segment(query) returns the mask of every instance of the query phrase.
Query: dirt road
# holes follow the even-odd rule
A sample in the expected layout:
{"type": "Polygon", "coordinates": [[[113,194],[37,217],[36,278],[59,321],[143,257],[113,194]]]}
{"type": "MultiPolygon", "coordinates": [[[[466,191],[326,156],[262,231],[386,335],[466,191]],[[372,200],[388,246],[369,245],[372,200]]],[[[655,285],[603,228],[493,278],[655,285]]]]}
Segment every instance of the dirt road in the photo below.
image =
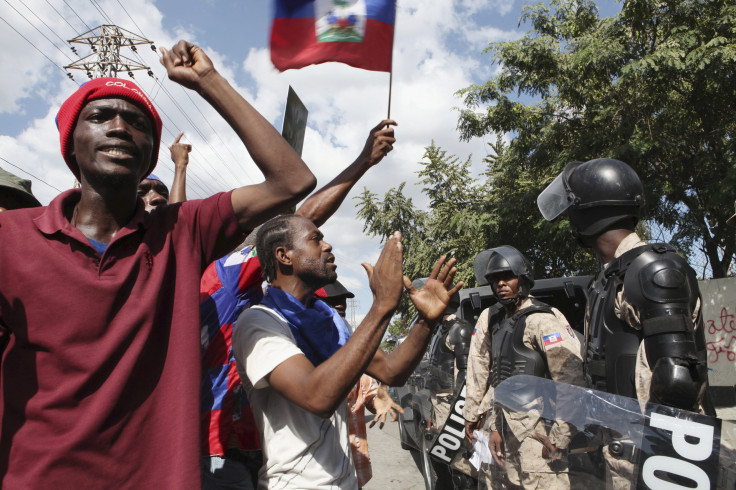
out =
{"type": "MultiPolygon", "coordinates": [[[[399,440],[398,423],[388,422],[381,431],[377,426],[367,429],[368,446],[372,463],[373,477],[364,488],[368,490],[421,490],[425,488],[422,476],[409,451],[401,449],[399,440]]],[[[368,424],[371,418],[366,417],[368,424]]]]}

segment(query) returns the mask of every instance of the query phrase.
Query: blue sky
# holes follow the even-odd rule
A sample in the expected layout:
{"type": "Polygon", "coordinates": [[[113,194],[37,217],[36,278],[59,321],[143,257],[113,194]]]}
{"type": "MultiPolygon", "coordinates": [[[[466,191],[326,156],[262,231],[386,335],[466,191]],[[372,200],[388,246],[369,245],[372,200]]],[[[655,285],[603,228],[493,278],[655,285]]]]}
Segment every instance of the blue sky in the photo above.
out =
{"type": "MultiPolygon", "coordinates": [[[[288,85],[292,85],[310,111],[303,157],[318,178],[318,186],[324,185],[357,157],[370,128],[386,116],[389,76],[385,73],[369,72],[334,63],[278,73],[270,63],[268,48],[271,6],[267,0],[158,0],[8,0],[0,4],[0,39],[4,48],[0,55],[5,80],[0,95],[0,167],[33,181],[33,191],[44,205],[74,182],[61,158],[54,118],[62,101],[76,88],[60,68],[77,58],[62,41],[73,38],[89,28],[111,22],[154,41],[155,45],[169,47],[180,38],[199,44],[242,95],[280,130],[288,85]]],[[[491,42],[519,38],[529,27],[517,25],[523,2],[511,0],[398,0],[394,61],[392,116],[399,124],[395,149],[378,167],[371,169],[332,219],[321,228],[337,255],[339,279],[355,293],[360,304],[355,316],[360,319],[369,308],[371,296],[360,261],[375,262],[381,243],[364,235],[351,198],[365,187],[380,195],[404,181],[418,204],[422,205],[416,173],[425,148],[431,141],[463,159],[473,154],[473,171],[480,173],[487,142],[496,138],[461,143],[456,132],[458,99],[454,93],[461,88],[490,79],[497,69],[482,51],[491,42]]],[[[196,198],[263,179],[233,132],[195,93],[184,90],[166,79],[165,72],[149,47],[138,50],[142,62],[151,66],[159,82],[152,80],[143,72],[136,72],[135,80],[152,96],[164,119],[163,144],[156,173],[170,184],[174,173],[166,147],[182,129],[186,140],[194,145],[189,174],[189,198],[196,198]]],[[[602,15],[613,15],[621,6],[614,0],[599,1],[602,15]]],[[[83,72],[72,72],[79,83],[87,79],[83,72]]],[[[136,60],[136,55],[125,49],[122,54],[136,60]]],[[[90,52],[79,46],[78,53],[83,57],[90,52]]]]}

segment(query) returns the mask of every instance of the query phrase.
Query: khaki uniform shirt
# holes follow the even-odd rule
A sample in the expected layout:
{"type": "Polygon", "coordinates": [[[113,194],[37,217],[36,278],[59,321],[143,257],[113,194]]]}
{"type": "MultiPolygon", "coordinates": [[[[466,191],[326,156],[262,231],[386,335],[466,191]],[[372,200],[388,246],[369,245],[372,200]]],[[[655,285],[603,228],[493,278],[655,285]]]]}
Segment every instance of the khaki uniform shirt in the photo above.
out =
{"type": "MultiPolygon", "coordinates": [[[[546,361],[550,377],[555,381],[582,386],[585,385],[580,343],[562,313],[552,307],[554,314],[537,313],[527,316],[523,340],[525,346],[539,353],[546,361]]],[[[475,396],[482,390],[474,384],[483,376],[470,371],[471,364],[476,368],[486,362],[485,384],[482,385],[484,392],[491,366],[491,336],[489,332],[494,326],[488,326],[488,309],[480,316],[478,324],[485,317],[486,328],[482,340],[477,328],[471,343],[471,350],[468,369],[466,393],[466,410],[468,406],[468,399],[471,393],[475,396]],[[473,359],[473,355],[476,351],[487,356],[487,361],[478,361],[473,359]],[[473,349],[473,342],[481,344],[473,349]]],[[[504,411],[504,419],[515,436],[520,441],[527,437],[539,421],[540,415],[537,411],[510,413],[504,411]]],[[[550,433],[550,441],[561,449],[568,445],[572,435],[570,427],[563,423],[555,423],[550,433]]],[[[480,409],[490,409],[490,430],[500,430],[500,414],[495,412],[492,402],[492,393],[485,392],[475,410],[477,414],[480,409]]],[[[527,298],[521,304],[522,309],[532,306],[532,302],[527,298]]],[[[464,413],[472,416],[474,398],[469,411],[464,413]]],[[[562,404],[575,402],[571,401],[558,400],[562,404]]]]}
{"type": "Polygon", "coordinates": [[[471,340],[469,351],[466,375],[466,398],[463,413],[465,420],[475,422],[490,409],[493,388],[489,386],[488,380],[490,373],[490,339],[488,332],[489,309],[484,309],[477,321],[471,340]],[[484,399],[487,391],[490,395],[488,400],[484,399]]]}

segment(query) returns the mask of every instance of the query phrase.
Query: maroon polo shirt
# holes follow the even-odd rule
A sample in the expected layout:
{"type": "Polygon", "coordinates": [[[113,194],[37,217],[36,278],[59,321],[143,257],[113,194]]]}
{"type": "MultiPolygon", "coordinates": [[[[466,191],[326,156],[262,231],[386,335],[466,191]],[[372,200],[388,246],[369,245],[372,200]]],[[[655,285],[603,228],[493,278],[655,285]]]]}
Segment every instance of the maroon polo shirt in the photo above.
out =
{"type": "Polygon", "coordinates": [[[205,266],[234,248],[242,239],[233,210],[230,193],[163,207],[147,215],[140,200],[134,217],[114,238],[101,257],[77,228],[71,226],[62,211],[69,212],[80,196],[79,190],[66,191],[45,207],[0,213],[0,346],[5,345],[0,366],[0,481],[5,489],[70,488],[85,490],[108,488],[157,489],[200,488],[198,425],[200,369],[199,316],[199,281],[205,266]]]}

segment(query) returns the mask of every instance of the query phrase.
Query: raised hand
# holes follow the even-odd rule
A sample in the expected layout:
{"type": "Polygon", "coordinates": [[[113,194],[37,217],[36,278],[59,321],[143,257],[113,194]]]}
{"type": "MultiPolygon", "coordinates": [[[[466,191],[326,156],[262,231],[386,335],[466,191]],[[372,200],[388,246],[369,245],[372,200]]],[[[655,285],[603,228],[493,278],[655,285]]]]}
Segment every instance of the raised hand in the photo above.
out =
{"type": "Polygon", "coordinates": [[[394,136],[394,129],[390,126],[396,126],[397,122],[387,119],[382,121],[371,130],[359,158],[365,159],[370,166],[376,165],[391,151],[396,140],[394,136]]]}
{"type": "Polygon", "coordinates": [[[201,48],[185,41],[179,41],[170,51],[162,47],[160,49],[161,55],[160,62],[167,70],[170,79],[184,86],[193,90],[197,90],[204,79],[212,74],[217,73],[211,61],[201,48]]]}
{"type": "Polygon", "coordinates": [[[169,148],[171,154],[171,158],[173,162],[177,165],[186,166],[189,161],[189,154],[192,150],[192,145],[183,143],[180,143],[180,140],[184,134],[182,130],[169,148]]]}
{"type": "Polygon", "coordinates": [[[402,278],[402,266],[403,252],[401,242],[401,235],[400,231],[395,231],[387,240],[375,266],[365,263],[361,263],[368,275],[370,287],[373,294],[374,306],[387,310],[393,310],[397,308],[403,291],[402,278]]]}
{"type": "Polygon", "coordinates": [[[452,287],[453,280],[457,270],[454,266],[456,262],[456,258],[451,258],[443,268],[447,256],[443,255],[437,261],[431,273],[424,286],[419,291],[414,287],[411,281],[408,277],[404,276],[404,284],[409,294],[410,299],[423,319],[431,322],[440,318],[444,312],[452,296],[463,287],[463,281],[452,287]]]}

